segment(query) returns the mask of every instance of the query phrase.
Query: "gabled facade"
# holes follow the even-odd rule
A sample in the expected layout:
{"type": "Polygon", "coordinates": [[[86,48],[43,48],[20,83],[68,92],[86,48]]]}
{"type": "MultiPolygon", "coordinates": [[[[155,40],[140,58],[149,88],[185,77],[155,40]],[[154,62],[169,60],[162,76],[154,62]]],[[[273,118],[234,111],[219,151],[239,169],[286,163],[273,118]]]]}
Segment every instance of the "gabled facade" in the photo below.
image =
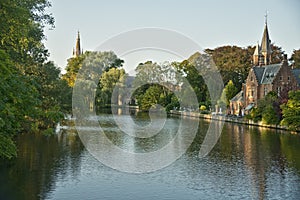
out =
{"type": "Polygon", "coordinates": [[[283,90],[295,90],[299,88],[298,82],[293,72],[288,63],[286,55],[284,55],[284,59],[281,63],[277,64],[273,64],[262,66],[253,66],[249,73],[244,85],[243,90],[244,88],[244,97],[245,107],[251,104],[256,104],[258,100],[263,98],[271,91],[275,91],[279,97],[283,90]]]}
{"type": "Polygon", "coordinates": [[[300,89],[300,70],[296,69],[292,69],[288,64],[287,55],[284,55],[284,59],[281,63],[273,64],[271,62],[271,42],[268,31],[267,23],[266,22],[263,35],[261,45],[257,44],[253,56],[253,62],[254,66],[250,70],[240,93],[237,94],[234,98],[230,100],[230,110],[231,114],[240,115],[241,113],[248,112],[256,105],[258,101],[266,96],[270,91],[274,91],[280,96],[283,90],[287,91],[300,89]]]}

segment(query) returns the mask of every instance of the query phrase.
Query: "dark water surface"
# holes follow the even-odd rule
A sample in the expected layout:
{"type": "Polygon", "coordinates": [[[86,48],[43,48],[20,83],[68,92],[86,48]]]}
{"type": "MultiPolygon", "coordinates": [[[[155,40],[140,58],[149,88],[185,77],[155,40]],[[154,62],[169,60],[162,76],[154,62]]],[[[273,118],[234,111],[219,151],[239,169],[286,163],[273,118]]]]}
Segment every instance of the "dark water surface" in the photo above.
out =
{"type": "MultiPolygon", "coordinates": [[[[40,135],[24,134],[16,138],[19,148],[18,159],[0,164],[0,199],[105,199],[112,200],[147,199],[151,200],[170,199],[299,199],[300,195],[300,136],[274,130],[235,124],[225,123],[222,134],[216,145],[206,158],[199,159],[198,153],[206,131],[210,122],[201,119],[197,136],[191,146],[183,156],[168,167],[154,172],[143,174],[133,174],[120,172],[103,165],[86,150],[79,137],[74,130],[69,130],[50,137],[40,135]]],[[[111,130],[109,138],[122,146],[126,146],[127,140],[118,140],[120,133],[113,134],[115,130],[114,123],[109,123],[110,115],[102,115],[108,120],[102,125],[111,130]]],[[[136,146],[142,151],[150,151],[149,142],[136,141],[136,146]]],[[[166,136],[162,135],[156,138],[162,145],[172,137],[172,133],[166,136]]],[[[179,124],[180,118],[168,118],[168,123],[179,124]]],[[[136,117],[135,122],[144,123],[143,119],[136,117]]]]}

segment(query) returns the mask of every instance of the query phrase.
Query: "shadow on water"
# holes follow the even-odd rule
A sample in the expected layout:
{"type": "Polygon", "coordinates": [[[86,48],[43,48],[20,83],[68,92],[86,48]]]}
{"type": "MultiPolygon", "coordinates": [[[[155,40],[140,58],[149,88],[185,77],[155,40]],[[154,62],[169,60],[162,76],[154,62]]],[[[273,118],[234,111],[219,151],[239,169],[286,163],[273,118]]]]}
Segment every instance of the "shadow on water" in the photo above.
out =
{"type": "Polygon", "coordinates": [[[55,183],[60,179],[65,179],[66,170],[72,172],[74,179],[80,172],[81,154],[84,148],[76,133],[72,131],[66,132],[59,135],[46,136],[39,134],[22,134],[17,138],[18,152],[18,156],[16,159],[0,165],[0,182],[2,185],[0,188],[0,199],[45,199],[55,187],[55,183]]]}

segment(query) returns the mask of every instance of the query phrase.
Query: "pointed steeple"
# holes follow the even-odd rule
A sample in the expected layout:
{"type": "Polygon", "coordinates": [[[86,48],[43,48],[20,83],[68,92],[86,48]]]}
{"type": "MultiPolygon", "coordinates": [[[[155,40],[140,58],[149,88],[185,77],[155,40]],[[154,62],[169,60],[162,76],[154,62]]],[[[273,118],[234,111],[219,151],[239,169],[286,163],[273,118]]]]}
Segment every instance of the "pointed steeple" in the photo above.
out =
{"type": "Polygon", "coordinates": [[[75,51],[73,47],[73,56],[76,57],[82,54],[83,53],[81,49],[80,38],[80,32],[78,31],[76,42],[75,49],[75,51]]]}
{"type": "Polygon", "coordinates": [[[75,55],[77,56],[81,55],[80,39],[80,33],[78,30],[77,40],[76,40],[75,55]]]}
{"type": "Polygon", "coordinates": [[[262,39],[261,46],[261,51],[264,52],[271,52],[271,41],[269,37],[267,24],[266,22],[265,27],[262,39]]]}
{"type": "Polygon", "coordinates": [[[264,64],[266,65],[270,64],[271,60],[271,52],[272,54],[271,46],[271,42],[268,31],[267,20],[267,15],[264,17],[266,17],[265,22],[265,26],[262,39],[261,44],[261,52],[264,57],[264,64]]]}

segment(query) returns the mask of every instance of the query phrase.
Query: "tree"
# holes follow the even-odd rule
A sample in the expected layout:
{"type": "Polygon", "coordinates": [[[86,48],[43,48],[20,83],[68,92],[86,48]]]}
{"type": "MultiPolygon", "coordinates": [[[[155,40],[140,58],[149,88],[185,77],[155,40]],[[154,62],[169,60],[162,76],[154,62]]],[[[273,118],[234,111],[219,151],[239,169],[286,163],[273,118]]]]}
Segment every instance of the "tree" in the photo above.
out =
{"type": "Polygon", "coordinates": [[[229,107],[230,103],[230,100],[237,94],[238,90],[235,86],[233,82],[231,81],[233,80],[229,80],[229,81],[225,87],[222,93],[221,97],[221,101],[224,102],[227,107],[229,107]]]}
{"type": "Polygon", "coordinates": [[[170,89],[176,87],[177,82],[175,69],[168,63],[158,64],[151,61],[144,62],[146,63],[141,63],[137,66],[135,70],[136,72],[136,76],[133,82],[134,91],[133,96],[138,100],[138,104],[140,108],[145,110],[149,109],[154,102],[160,101],[160,103],[164,102],[163,105],[164,106],[171,102],[171,97],[168,95],[171,95],[170,89]],[[158,92],[157,96],[150,98],[150,92],[158,92]],[[143,102],[147,104],[148,105],[143,105],[143,102]]]}
{"type": "Polygon", "coordinates": [[[120,87],[125,80],[125,72],[123,69],[119,69],[122,65],[124,61],[118,58],[113,51],[105,52],[94,52],[86,51],[85,53],[79,56],[68,59],[66,70],[67,72],[62,77],[62,79],[66,80],[70,87],[74,87],[76,79],[80,78],[81,80],[90,80],[97,81],[99,80],[96,91],[96,107],[99,108],[111,104],[111,101],[113,90],[116,86],[120,87]],[[78,73],[80,69],[80,77],[78,73]]]}
{"type": "Polygon", "coordinates": [[[289,59],[292,63],[292,67],[295,68],[300,68],[300,49],[296,50],[293,50],[293,52],[290,59],[289,59]]]}
{"type": "Polygon", "coordinates": [[[118,69],[113,67],[106,72],[104,72],[101,76],[98,88],[98,90],[96,98],[99,99],[95,102],[98,102],[97,105],[99,107],[105,106],[107,104],[112,104],[110,103],[117,104],[118,97],[123,95],[122,90],[124,88],[125,82],[125,70],[123,69],[118,69]],[[115,94],[115,96],[114,97],[111,95],[115,94]],[[110,101],[113,100],[113,102],[110,101]],[[113,91],[115,90],[116,92],[113,91]]]}
{"type": "Polygon", "coordinates": [[[77,57],[73,57],[69,59],[66,68],[67,73],[63,75],[63,79],[64,79],[68,82],[69,86],[73,87],[78,73],[81,68],[84,68],[85,71],[80,74],[87,77],[81,77],[87,79],[95,77],[98,77],[100,73],[101,74],[108,71],[109,69],[114,68],[122,67],[123,60],[119,59],[112,51],[108,52],[94,52],[86,51],[85,53],[77,57]]]}
{"type": "Polygon", "coordinates": [[[69,58],[67,62],[66,73],[61,77],[65,80],[66,80],[69,86],[72,87],[75,85],[76,76],[77,76],[79,70],[82,66],[82,64],[85,58],[85,56],[86,55],[82,54],[76,57],[69,58]]]}
{"type": "Polygon", "coordinates": [[[271,91],[262,99],[259,100],[257,104],[257,107],[251,111],[250,116],[250,118],[256,122],[259,121],[261,121],[266,124],[271,124],[278,125],[281,119],[281,114],[279,105],[279,99],[277,96],[276,92],[272,91],[271,91]]]}
{"type": "Polygon", "coordinates": [[[44,35],[43,28],[48,25],[54,27],[54,18],[44,11],[51,5],[48,0],[2,0],[0,3],[0,97],[0,158],[11,158],[16,156],[16,147],[11,138],[16,134],[24,131],[29,132],[35,131],[42,132],[46,130],[52,132],[54,126],[63,116],[62,111],[67,112],[70,108],[70,94],[70,90],[65,81],[60,79],[60,70],[51,62],[46,63],[49,54],[43,43],[44,35]]]}
{"type": "Polygon", "coordinates": [[[248,75],[248,73],[252,65],[252,56],[254,52],[254,47],[248,46],[247,48],[243,48],[236,46],[221,46],[223,47],[218,47],[214,49],[206,49],[205,52],[211,55],[222,76],[224,84],[229,82],[229,80],[232,80],[234,84],[240,91],[242,84],[248,75]]]}
{"type": "Polygon", "coordinates": [[[283,56],[284,52],[281,47],[278,46],[274,44],[271,44],[272,53],[271,54],[271,63],[281,63],[283,59],[283,56]]]}
{"type": "Polygon", "coordinates": [[[60,78],[60,69],[55,66],[53,62],[46,62],[40,69],[40,76],[37,77],[36,80],[39,86],[38,89],[40,97],[41,103],[40,108],[41,108],[39,124],[39,128],[50,128],[55,126],[55,124],[59,122],[63,117],[64,113],[71,113],[71,106],[72,92],[66,81],[60,78]]]}
{"type": "Polygon", "coordinates": [[[37,109],[40,104],[38,97],[38,92],[32,83],[32,81],[26,76],[22,75],[19,71],[15,69],[8,55],[2,50],[0,50],[0,158],[11,158],[16,156],[16,147],[12,139],[15,134],[23,130],[29,131],[31,127],[31,123],[35,120],[38,113],[38,109],[37,109]]]}
{"type": "Polygon", "coordinates": [[[283,120],[281,121],[281,125],[287,126],[289,129],[294,130],[299,130],[300,128],[300,90],[296,91],[290,91],[289,94],[289,99],[287,103],[286,104],[282,104],[281,107],[283,116],[283,120]]]}
{"type": "MultiPolygon", "coordinates": [[[[192,88],[193,92],[195,93],[199,103],[200,101],[202,105],[203,104],[208,104],[209,95],[207,86],[204,80],[202,75],[195,66],[196,66],[195,60],[196,61],[202,55],[200,53],[196,52],[196,53],[192,55],[189,59],[185,60],[180,63],[176,65],[177,70],[181,72],[182,76],[184,76],[187,81],[183,81],[182,89],[183,88],[189,87],[189,86],[185,84],[189,84],[192,88]]],[[[197,108],[201,105],[196,105],[197,108]]]]}
{"type": "Polygon", "coordinates": [[[43,28],[48,25],[51,27],[54,27],[54,18],[49,14],[45,12],[46,8],[50,7],[51,5],[48,0],[2,0],[0,3],[0,49],[4,50],[10,57],[14,63],[16,63],[20,69],[29,74],[31,69],[35,63],[42,63],[46,60],[48,56],[48,52],[41,41],[45,38],[43,28]]]}
{"type": "Polygon", "coordinates": [[[155,104],[160,104],[162,98],[164,98],[164,93],[161,86],[157,85],[151,85],[146,91],[144,95],[140,96],[140,97],[138,100],[139,104],[139,108],[142,110],[147,111],[153,106],[157,105],[155,104]]]}

